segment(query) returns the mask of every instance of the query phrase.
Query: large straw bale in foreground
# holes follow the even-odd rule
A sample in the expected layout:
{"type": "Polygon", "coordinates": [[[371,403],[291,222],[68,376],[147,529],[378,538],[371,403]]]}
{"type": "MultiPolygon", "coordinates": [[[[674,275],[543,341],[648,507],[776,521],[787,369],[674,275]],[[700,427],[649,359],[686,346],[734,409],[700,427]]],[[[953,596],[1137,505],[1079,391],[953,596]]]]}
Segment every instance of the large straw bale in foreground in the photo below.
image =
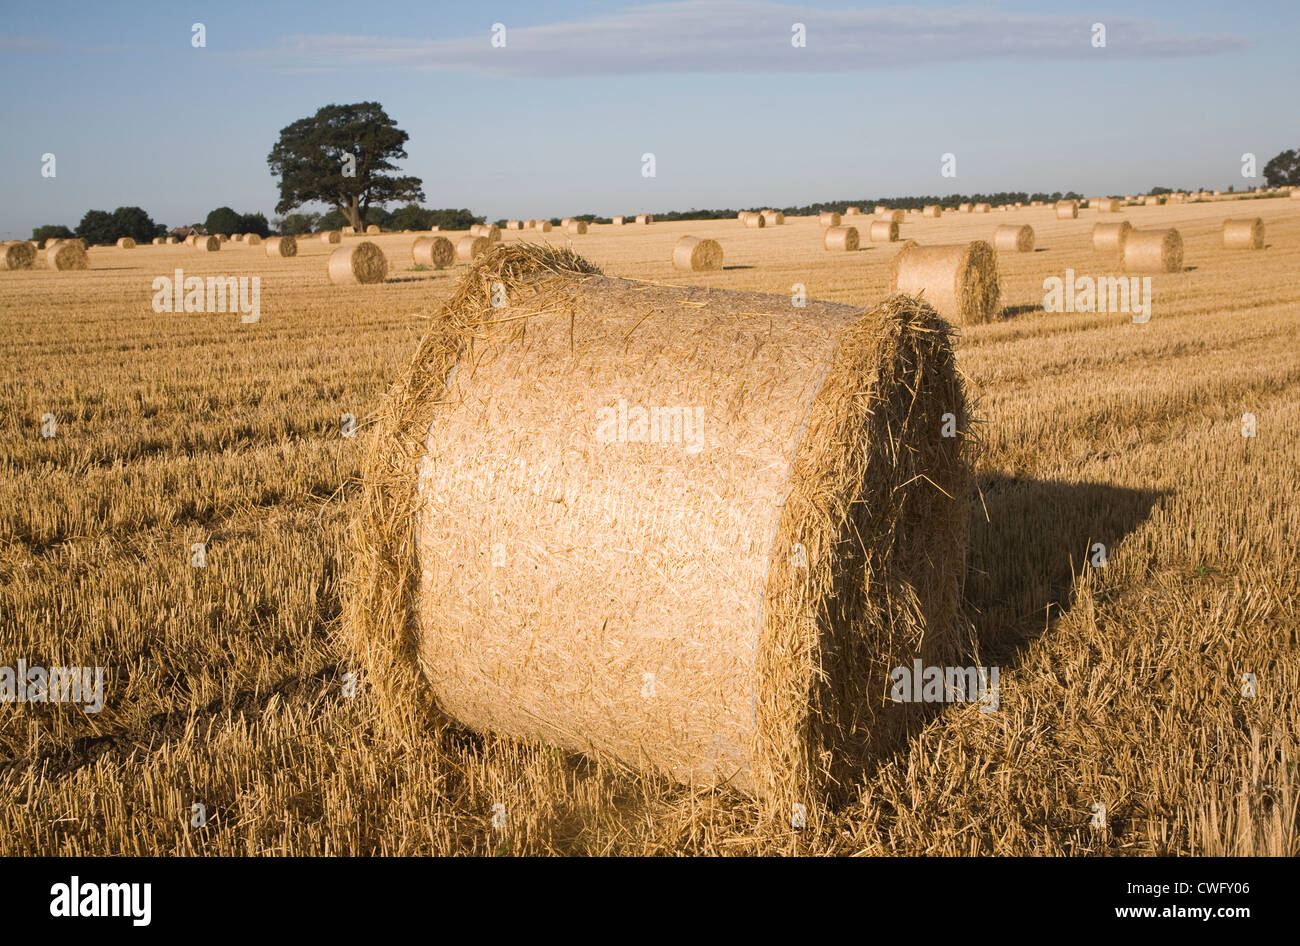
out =
{"type": "Polygon", "coordinates": [[[49,267],[56,270],[83,270],[88,268],[88,254],[79,240],[67,240],[58,243],[46,251],[46,259],[49,267]]]}
{"type": "Polygon", "coordinates": [[[1010,252],[1032,252],[1035,245],[1035,234],[1033,228],[1028,225],[1009,225],[997,225],[994,234],[994,245],[996,250],[1010,252]]]}
{"type": "Polygon", "coordinates": [[[974,241],[968,244],[923,246],[909,240],[892,260],[890,270],[890,293],[923,294],[923,298],[944,318],[954,322],[971,323],[989,322],[997,317],[1000,290],[994,249],[985,241],[974,241]]]}
{"type": "Polygon", "coordinates": [[[343,285],[356,284],[369,284],[382,282],[387,277],[388,265],[387,260],[382,250],[375,244],[368,241],[362,241],[339,247],[331,253],[327,266],[328,277],[331,283],[343,285]]]}
{"type": "Polygon", "coordinates": [[[437,268],[444,268],[451,265],[455,261],[456,253],[456,248],[448,238],[441,236],[416,238],[412,246],[412,254],[413,262],[418,265],[428,265],[437,268]]]}
{"type": "Polygon", "coordinates": [[[1092,232],[1093,250],[1098,251],[1105,251],[1122,252],[1127,237],[1134,227],[1127,221],[1115,223],[1098,223],[1094,225],[1092,232]]]}
{"type": "Polygon", "coordinates": [[[718,270],[722,267],[723,252],[719,243],[715,240],[690,236],[682,236],[675,245],[672,255],[672,265],[677,269],[693,271],[718,270]]]}
{"type": "Polygon", "coordinates": [[[363,487],[349,541],[351,566],[340,642],[371,686],[383,720],[410,733],[430,708],[477,730],[562,747],[697,785],[726,784],[760,797],[788,822],[792,804],[851,795],[855,777],[921,715],[917,706],[884,700],[895,666],[953,664],[968,642],[958,615],[970,512],[966,406],[945,323],[915,300],[897,296],[868,310],[819,302],[793,308],[787,296],[672,287],[606,277],[573,253],[521,244],[493,247],[439,312],[410,364],[389,391],[362,461],[363,487]],[[941,437],[945,413],[954,414],[961,437],[941,437]],[[493,307],[502,283],[509,306],[493,307]]]}
{"type": "Polygon", "coordinates": [[[1175,229],[1143,230],[1133,229],[1127,233],[1122,251],[1123,267],[1126,272],[1174,272],[1183,270],[1184,248],[1180,233],[1175,229]]]}
{"type": "Polygon", "coordinates": [[[37,252],[32,243],[23,241],[4,242],[0,250],[0,269],[6,270],[27,269],[32,268],[36,258],[37,252]]]}
{"type": "Polygon", "coordinates": [[[1233,249],[1263,249],[1265,244],[1265,228],[1262,218],[1257,217],[1250,219],[1225,219],[1222,226],[1222,241],[1224,248],[1233,249]]]}

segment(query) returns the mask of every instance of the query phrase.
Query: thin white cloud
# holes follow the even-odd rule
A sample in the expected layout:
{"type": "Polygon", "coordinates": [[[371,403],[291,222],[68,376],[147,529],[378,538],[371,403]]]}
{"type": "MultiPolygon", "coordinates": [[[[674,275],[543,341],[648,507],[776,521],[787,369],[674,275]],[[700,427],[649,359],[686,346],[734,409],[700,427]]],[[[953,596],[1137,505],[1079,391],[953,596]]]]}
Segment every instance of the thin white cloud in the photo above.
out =
{"type": "Polygon", "coordinates": [[[281,70],[308,71],[384,66],[413,70],[458,71],[517,77],[563,77],[665,73],[827,73],[867,71],[986,60],[1051,61],[1109,58],[1135,59],[1215,55],[1247,47],[1247,40],[1237,36],[1182,33],[1155,21],[1134,18],[1014,14],[979,8],[926,9],[903,7],[868,10],[825,10],[782,3],[739,0],[698,0],[652,4],[578,21],[506,29],[506,47],[493,48],[487,23],[481,35],[452,39],[426,40],[307,33],[286,37],[278,46],[248,54],[281,70]],[[1092,24],[1095,18],[1106,24],[1106,49],[1092,47],[1092,24]],[[795,22],[806,25],[807,47],[798,49],[790,43],[795,22]]]}

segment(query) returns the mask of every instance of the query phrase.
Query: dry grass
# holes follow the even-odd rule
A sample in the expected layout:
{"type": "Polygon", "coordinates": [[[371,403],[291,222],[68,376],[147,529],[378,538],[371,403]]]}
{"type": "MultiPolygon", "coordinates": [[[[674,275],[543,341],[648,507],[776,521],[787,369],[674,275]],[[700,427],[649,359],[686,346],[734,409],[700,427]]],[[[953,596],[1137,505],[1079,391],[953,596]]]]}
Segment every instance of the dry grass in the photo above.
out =
{"type": "MultiPolygon", "coordinates": [[[[106,665],[106,708],[93,717],[72,706],[6,706],[0,717],[0,852],[7,854],[587,854],[690,853],[1047,854],[1300,854],[1296,825],[1300,650],[1295,622],[1300,511],[1293,498],[1300,446],[1291,429],[1299,407],[1300,205],[1283,197],[1248,204],[1267,226],[1268,248],[1246,253],[1222,249],[1223,206],[1191,203],[1125,209],[1139,229],[1178,228],[1191,270],[1153,275],[1153,319],[1135,326],[1127,315],[1046,315],[1039,307],[1045,274],[1110,272],[1079,221],[1057,221],[1052,206],[1007,214],[1035,227],[1040,251],[1001,259],[1003,319],[962,328],[956,353],[982,423],[966,602],[982,664],[1001,666],[1000,712],[950,705],[865,774],[860,796],[829,812],[810,808],[804,832],[770,822],[743,796],[642,779],[542,744],[485,738],[421,718],[397,734],[380,717],[373,678],[344,696],[345,662],[330,640],[340,610],[344,527],[356,504],[362,436],[342,438],[339,415],[353,413],[363,430],[465,267],[408,274],[410,237],[375,237],[398,276],[379,286],[330,287],[321,274],[332,247],[303,240],[294,259],[267,260],[261,253],[197,254],[180,246],[93,250],[88,271],[55,273],[44,267],[0,272],[0,497],[0,654],[34,663],[106,665]],[[149,281],[178,267],[196,275],[261,274],[262,320],[251,326],[230,315],[155,315],[149,281]],[[1107,544],[1106,568],[1085,567],[1092,543],[1107,544]],[[189,567],[193,543],[207,542],[207,568],[189,567]],[[1095,803],[1108,806],[1107,830],[1089,827],[1095,803]],[[208,806],[207,827],[189,827],[193,803],[208,806]],[[57,437],[40,438],[42,414],[58,417],[57,437]],[[1256,415],[1257,437],[1241,437],[1244,412],[1256,415]],[[1242,696],[1242,673],[1256,675],[1257,696],[1242,696]]],[[[734,221],[591,228],[582,253],[607,272],[667,283],[787,293],[799,281],[813,298],[862,305],[884,296],[895,245],[875,244],[857,254],[826,254],[816,219],[790,218],[778,231],[736,229],[734,221]],[[677,274],[670,249],[686,231],[726,242],[729,269],[677,274]]],[[[930,244],[987,238],[988,224],[970,215],[911,221],[908,234],[930,244]]],[[[565,236],[523,232],[505,237],[563,244],[565,236]]]]}

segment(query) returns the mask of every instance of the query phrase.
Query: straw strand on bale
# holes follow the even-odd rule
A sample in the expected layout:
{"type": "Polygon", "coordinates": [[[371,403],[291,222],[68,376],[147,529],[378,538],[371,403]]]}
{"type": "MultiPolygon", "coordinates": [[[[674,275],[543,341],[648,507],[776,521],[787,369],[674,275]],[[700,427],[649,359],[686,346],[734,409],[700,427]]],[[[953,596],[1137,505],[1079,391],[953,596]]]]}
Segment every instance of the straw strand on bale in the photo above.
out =
{"type": "Polygon", "coordinates": [[[716,270],[722,267],[723,252],[719,243],[712,239],[683,236],[677,241],[672,254],[672,264],[676,269],[693,271],[716,270]]]}
{"type": "Polygon", "coordinates": [[[883,218],[872,220],[868,229],[868,239],[872,242],[893,242],[899,239],[900,228],[897,220],[883,218]]]}
{"type": "Polygon", "coordinates": [[[412,254],[413,262],[418,265],[428,265],[437,268],[444,268],[451,265],[455,261],[456,253],[456,248],[448,238],[441,236],[433,237],[420,237],[415,240],[412,246],[412,254]]]}
{"type": "Polygon", "coordinates": [[[997,251],[1018,252],[1032,252],[1035,245],[1035,234],[1032,227],[1028,225],[1014,225],[1008,224],[996,226],[994,233],[994,246],[997,251]]]}
{"type": "Polygon", "coordinates": [[[1184,250],[1180,232],[1175,229],[1145,230],[1132,229],[1127,233],[1122,250],[1123,265],[1126,272],[1172,272],[1181,271],[1183,267],[1184,250]]]}
{"type": "Polygon", "coordinates": [[[291,235],[286,236],[270,237],[265,244],[265,251],[267,256],[272,258],[281,257],[287,258],[297,256],[297,242],[295,237],[291,235]]]}
{"type": "Polygon", "coordinates": [[[1223,247],[1227,249],[1263,249],[1265,244],[1265,228],[1262,218],[1257,217],[1252,219],[1225,219],[1222,226],[1222,239],[1223,247]]]}
{"type": "Polygon", "coordinates": [[[1134,228],[1127,220],[1116,223],[1098,223],[1094,225],[1092,232],[1092,242],[1094,251],[1123,253],[1124,244],[1130,231],[1134,228]]]}
{"type": "Polygon", "coordinates": [[[382,250],[375,244],[368,241],[362,241],[347,245],[341,246],[330,254],[327,266],[328,277],[331,283],[343,285],[352,284],[369,284],[382,282],[387,277],[388,265],[387,260],[382,250]]]}
{"type": "Polygon", "coordinates": [[[435,718],[450,718],[479,731],[546,743],[694,785],[728,785],[762,799],[768,813],[788,819],[791,805],[850,798],[864,770],[925,719],[922,705],[880,700],[895,666],[949,665],[966,652],[971,637],[958,612],[968,539],[970,487],[967,408],[946,325],[926,305],[898,296],[867,310],[818,302],[792,309],[787,297],[682,288],[608,278],[582,259],[533,244],[497,246],[474,265],[390,390],[362,460],[362,487],[349,537],[349,570],[339,644],[372,683],[381,720],[406,735],[435,718]],[[647,428],[642,405],[681,404],[684,383],[692,404],[647,428]],[[945,413],[956,417],[960,437],[939,437],[945,413]],[[497,283],[505,284],[508,309],[493,306],[497,283]]]}
{"type": "Polygon", "coordinates": [[[850,226],[837,226],[827,228],[824,235],[824,249],[838,251],[856,251],[860,245],[860,236],[857,228],[850,226]]]}
{"type": "Polygon", "coordinates": [[[994,320],[998,312],[999,286],[995,250],[985,241],[954,245],[923,246],[908,240],[890,263],[890,291],[911,294],[923,293],[923,298],[943,317],[953,322],[980,323],[994,320]]]}

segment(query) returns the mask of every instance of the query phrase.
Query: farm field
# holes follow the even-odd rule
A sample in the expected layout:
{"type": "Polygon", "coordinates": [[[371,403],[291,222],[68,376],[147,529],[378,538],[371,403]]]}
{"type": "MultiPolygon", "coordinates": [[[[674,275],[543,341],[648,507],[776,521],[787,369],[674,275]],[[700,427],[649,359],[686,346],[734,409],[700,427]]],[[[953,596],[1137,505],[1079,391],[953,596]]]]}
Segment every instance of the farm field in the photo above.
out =
{"type": "MultiPolygon", "coordinates": [[[[951,704],[866,775],[857,800],[834,811],[810,810],[805,830],[771,822],[743,795],[641,777],[552,747],[481,736],[434,721],[417,731],[390,731],[364,679],[350,697],[349,664],[334,641],[347,569],[344,543],[368,429],[382,396],[468,268],[414,269],[408,233],[367,237],[389,257],[384,285],[332,287],[324,274],[331,247],[303,237],[295,258],[268,258],[262,246],[91,248],[89,271],[0,271],[0,651],[46,665],[106,666],[105,705],[97,715],[60,705],[0,708],[0,854],[974,854],[1300,854],[1300,641],[1297,628],[1300,440],[1300,201],[1277,198],[1134,207],[1059,221],[1051,207],[904,219],[903,236],[926,244],[989,240],[997,224],[1030,223],[1038,250],[998,256],[1003,318],[958,328],[957,355],[980,426],[965,609],[980,642],[972,662],[1001,666],[1000,711],[951,704]],[[1044,277],[1121,275],[1114,255],[1092,251],[1091,225],[1124,219],[1141,229],[1177,226],[1186,245],[1185,272],[1153,275],[1151,321],[1134,325],[1130,314],[1044,313],[1044,277]],[[261,318],[154,312],[154,278],[184,274],[261,277],[261,318]],[[1260,216],[1268,231],[1263,251],[1223,250],[1222,220],[1260,216]],[[1106,546],[1105,567],[1090,567],[1095,542],[1106,546]],[[205,545],[205,567],[190,565],[194,544],[205,545]],[[355,417],[357,436],[342,436],[342,416],[355,417]],[[42,417],[54,415],[56,436],[42,437],[42,417]],[[204,805],[206,824],[191,826],[193,805],[204,805]],[[1255,436],[1243,436],[1243,414],[1254,415],[1255,436]]],[[[902,243],[866,243],[856,252],[825,251],[816,218],[788,218],[784,226],[750,230],[734,220],[591,227],[587,234],[502,231],[502,238],[569,246],[608,274],[668,284],[751,290],[866,306],[887,296],[890,262],[902,243]],[[668,263],[682,234],[717,239],[725,252],[722,271],[683,274],[668,263]]]]}

